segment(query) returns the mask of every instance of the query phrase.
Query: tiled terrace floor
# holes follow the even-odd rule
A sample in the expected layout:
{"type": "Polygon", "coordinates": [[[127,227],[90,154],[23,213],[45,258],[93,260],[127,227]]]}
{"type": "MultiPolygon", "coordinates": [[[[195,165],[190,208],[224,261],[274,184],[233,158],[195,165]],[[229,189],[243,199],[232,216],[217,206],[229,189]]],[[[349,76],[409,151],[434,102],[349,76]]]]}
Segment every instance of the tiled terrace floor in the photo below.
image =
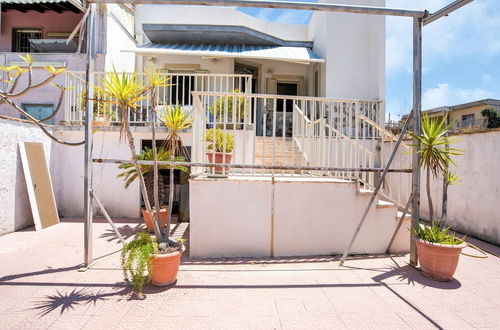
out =
{"type": "MultiPolygon", "coordinates": [[[[403,328],[433,329],[500,328],[500,259],[491,255],[486,259],[478,259],[462,256],[455,280],[448,283],[437,283],[422,277],[419,272],[406,265],[407,256],[366,257],[346,262],[346,267],[339,269],[337,257],[297,259],[245,260],[191,260],[184,258],[176,287],[168,289],[147,288],[145,300],[137,299],[123,284],[119,261],[119,244],[106,223],[101,222],[94,225],[94,255],[96,262],[88,272],[78,272],[83,258],[83,223],[76,221],[66,221],[58,225],[38,232],[28,230],[0,237],[0,329],[80,329],[288,329],[403,328]]],[[[117,224],[121,231],[129,237],[139,224],[123,222],[117,224]]],[[[497,247],[489,246],[496,253],[500,253],[497,247]]],[[[177,231],[185,230],[185,226],[178,226],[177,231]]]]}

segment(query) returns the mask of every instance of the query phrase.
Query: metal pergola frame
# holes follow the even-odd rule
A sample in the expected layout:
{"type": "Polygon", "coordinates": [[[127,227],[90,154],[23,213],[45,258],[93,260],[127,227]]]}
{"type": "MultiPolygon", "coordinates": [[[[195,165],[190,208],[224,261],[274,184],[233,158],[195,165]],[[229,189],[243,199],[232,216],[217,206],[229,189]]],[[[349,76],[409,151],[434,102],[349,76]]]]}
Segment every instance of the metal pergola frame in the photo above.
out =
{"type": "MultiPolygon", "coordinates": [[[[418,136],[421,132],[422,70],[422,27],[445,16],[474,0],[457,0],[433,13],[422,11],[380,7],[332,4],[328,3],[314,3],[279,1],[235,0],[88,0],[90,8],[90,14],[87,18],[87,41],[88,47],[86,69],[89,98],[87,105],[85,123],[84,201],[84,247],[85,251],[84,262],[85,267],[90,267],[93,261],[92,248],[92,200],[93,196],[92,191],[93,166],[92,151],[92,136],[93,82],[94,63],[96,51],[96,24],[97,4],[115,3],[122,4],[155,4],[188,5],[219,6],[269,8],[304,10],[375,15],[409,17],[413,19],[413,114],[412,124],[413,130],[418,136]]],[[[414,143],[412,156],[411,227],[417,229],[419,224],[420,196],[420,170],[418,150],[418,140],[414,139],[414,143]]],[[[418,262],[415,242],[411,239],[410,248],[410,264],[416,266],[418,262]]],[[[362,224],[362,220],[351,242],[351,246],[362,224]]],[[[341,265],[349,252],[349,247],[344,254],[341,265]]],[[[385,168],[384,173],[389,169],[385,168]]]]}

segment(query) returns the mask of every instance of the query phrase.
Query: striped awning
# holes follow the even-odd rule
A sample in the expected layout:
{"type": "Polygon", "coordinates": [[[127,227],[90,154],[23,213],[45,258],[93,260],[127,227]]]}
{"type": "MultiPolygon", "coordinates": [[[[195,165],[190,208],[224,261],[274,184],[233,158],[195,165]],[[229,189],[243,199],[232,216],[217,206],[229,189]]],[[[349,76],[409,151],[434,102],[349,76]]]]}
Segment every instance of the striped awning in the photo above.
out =
{"type": "Polygon", "coordinates": [[[309,63],[316,62],[325,62],[322,58],[309,48],[303,47],[270,46],[254,45],[229,45],[185,44],[156,44],[150,43],[131,49],[122,50],[122,52],[131,52],[139,54],[174,55],[186,55],[218,58],[225,57],[238,58],[275,60],[289,62],[309,63]]]}

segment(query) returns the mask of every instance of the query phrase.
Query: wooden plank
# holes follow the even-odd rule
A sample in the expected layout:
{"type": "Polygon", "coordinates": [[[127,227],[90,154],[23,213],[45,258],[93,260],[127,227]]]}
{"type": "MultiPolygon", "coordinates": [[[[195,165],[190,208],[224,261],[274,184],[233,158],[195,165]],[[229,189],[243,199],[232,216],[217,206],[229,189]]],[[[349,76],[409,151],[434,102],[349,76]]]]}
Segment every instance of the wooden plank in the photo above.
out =
{"type": "Polygon", "coordinates": [[[50,175],[42,143],[30,142],[20,142],[19,146],[22,164],[28,192],[34,222],[36,230],[40,230],[59,223],[59,219],[50,175]]]}

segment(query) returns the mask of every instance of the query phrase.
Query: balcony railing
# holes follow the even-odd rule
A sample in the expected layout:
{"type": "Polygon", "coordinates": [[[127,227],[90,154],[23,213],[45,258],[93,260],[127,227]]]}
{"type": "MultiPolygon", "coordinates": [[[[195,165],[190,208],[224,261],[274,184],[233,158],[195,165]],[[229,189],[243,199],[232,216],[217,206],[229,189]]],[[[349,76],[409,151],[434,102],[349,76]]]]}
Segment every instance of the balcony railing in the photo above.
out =
{"type": "MultiPolygon", "coordinates": [[[[383,102],[375,100],[348,100],[312,97],[205,92],[194,92],[192,161],[196,163],[206,163],[219,162],[246,165],[263,165],[271,168],[233,168],[229,170],[210,168],[192,168],[194,174],[216,175],[221,173],[226,175],[325,176],[359,181],[367,190],[373,188],[380,174],[372,172],[341,170],[351,168],[384,168],[397,140],[395,136],[383,128],[383,102]],[[219,150],[211,148],[217,141],[215,134],[211,134],[211,129],[218,129],[220,136],[231,135],[234,142],[234,150],[228,139],[222,139],[219,150]],[[324,170],[320,168],[339,168],[336,170],[324,170]],[[213,161],[219,152],[219,161],[213,161]]],[[[397,179],[406,173],[391,173],[387,179],[383,191],[389,199],[402,203],[404,196],[398,196],[397,179]]],[[[411,157],[405,153],[400,153],[393,163],[392,168],[409,168],[411,157]]]]}
{"type": "MultiPolygon", "coordinates": [[[[193,97],[190,92],[212,92],[214,91],[228,93],[233,92],[236,90],[246,93],[251,93],[251,75],[227,74],[176,73],[165,73],[163,78],[169,78],[169,82],[167,86],[159,87],[157,91],[158,99],[158,105],[160,110],[166,106],[179,105],[187,112],[192,110],[193,104],[193,97]]],[[[82,125],[84,121],[86,92],[86,87],[85,72],[66,72],[66,85],[69,89],[65,93],[65,121],[70,124],[82,125]]],[[[121,120],[117,106],[113,104],[97,93],[95,96],[94,113],[94,117],[102,117],[112,124],[119,124],[121,120]]],[[[150,97],[147,97],[139,102],[137,110],[128,112],[129,120],[132,125],[144,125],[151,121],[150,115],[151,111],[150,97]]],[[[97,72],[94,77],[94,84],[100,88],[101,82],[107,73],[103,72],[97,72]]],[[[140,74],[140,79],[146,79],[145,74],[140,74]]]]}

